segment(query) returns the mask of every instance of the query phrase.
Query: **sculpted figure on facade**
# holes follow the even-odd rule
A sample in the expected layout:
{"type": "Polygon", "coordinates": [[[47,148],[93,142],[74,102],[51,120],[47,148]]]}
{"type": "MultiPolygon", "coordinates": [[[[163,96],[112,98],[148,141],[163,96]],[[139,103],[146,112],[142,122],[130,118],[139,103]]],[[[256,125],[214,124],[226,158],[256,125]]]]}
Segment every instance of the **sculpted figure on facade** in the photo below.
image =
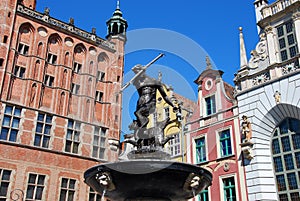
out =
{"type": "Polygon", "coordinates": [[[252,136],[252,130],[250,121],[249,121],[247,116],[243,115],[242,118],[242,139],[245,139],[242,141],[247,142],[249,142],[251,140],[252,136]]]}

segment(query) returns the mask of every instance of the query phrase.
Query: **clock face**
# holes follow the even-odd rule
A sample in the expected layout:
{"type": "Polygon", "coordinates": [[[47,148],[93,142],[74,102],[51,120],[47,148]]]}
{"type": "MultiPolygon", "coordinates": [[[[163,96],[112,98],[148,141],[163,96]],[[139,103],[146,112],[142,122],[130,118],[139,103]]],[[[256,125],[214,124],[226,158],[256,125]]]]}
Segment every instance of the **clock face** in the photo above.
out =
{"type": "Polygon", "coordinates": [[[213,85],[213,80],[210,78],[206,80],[205,85],[205,89],[208,90],[212,89],[213,85]]]}

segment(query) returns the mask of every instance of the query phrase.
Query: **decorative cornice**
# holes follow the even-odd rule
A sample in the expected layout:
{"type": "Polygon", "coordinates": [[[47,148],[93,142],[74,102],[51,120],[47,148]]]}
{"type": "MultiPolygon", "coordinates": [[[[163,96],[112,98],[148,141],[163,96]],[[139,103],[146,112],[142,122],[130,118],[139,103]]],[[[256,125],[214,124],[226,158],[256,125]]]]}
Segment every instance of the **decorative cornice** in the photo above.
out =
{"type": "Polygon", "coordinates": [[[95,33],[90,33],[78,28],[73,25],[69,23],[66,23],[51,17],[47,14],[47,12],[43,14],[19,4],[18,4],[17,8],[17,12],[26,16],[31,17],[41,22],[46,23],[49,25],[54,26],[63,30],[69,33],[71,33],[83,38],[91,42],[96,43],[96,45],[99,45],[112,51],[116,50],[114,44],[108,41],[96,36],[95,33]]]}
{"type": "Polygon", "coordinates": [[[294,13],[292,17],[293,20],[295,21],[300,19],[300,12],[298,11],[294,13]]]}

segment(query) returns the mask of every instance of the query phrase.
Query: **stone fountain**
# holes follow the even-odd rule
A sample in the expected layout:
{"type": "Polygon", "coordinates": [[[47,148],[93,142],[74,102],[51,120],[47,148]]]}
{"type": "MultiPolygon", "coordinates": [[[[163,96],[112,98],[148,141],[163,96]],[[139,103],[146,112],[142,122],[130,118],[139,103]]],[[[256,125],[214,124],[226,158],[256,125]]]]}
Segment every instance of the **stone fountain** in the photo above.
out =
{"type": "Polygon", "coordinates": [[[132,138],[127,138],[124,142],[134,148],[126,154],[127,160],[122,160],[115,162],[98,165],[87,170],[84,175],[85,182],[97,192],[111,200],[118,201],[154,201],[177,201],[190,199],[212,184],[212,174],[203,168],[190,164],[172,161],[170,159],[170,154],[164,150],[165,144],[173,137],[164,137],[164,128],[169,124],[169,119],[157,123],[157,126],[153,128],[146,128],[149,121],[149,115],[155,111],[156,105],[156,93],[159,92],[164,100],[172,107],[174,112],[180,111],[169,98],[164,90],[163,85],[159,80],[147,76],[145,72],[150,65],[163,56],[163,54],[161,54],[145,66],[137,65],[132,68],[136,75],[120,90],[122,91],[131,84],[135,86],[138,92],[139,96],[135,113],[136,119],[129,126],[134,132],[132,138]]]}

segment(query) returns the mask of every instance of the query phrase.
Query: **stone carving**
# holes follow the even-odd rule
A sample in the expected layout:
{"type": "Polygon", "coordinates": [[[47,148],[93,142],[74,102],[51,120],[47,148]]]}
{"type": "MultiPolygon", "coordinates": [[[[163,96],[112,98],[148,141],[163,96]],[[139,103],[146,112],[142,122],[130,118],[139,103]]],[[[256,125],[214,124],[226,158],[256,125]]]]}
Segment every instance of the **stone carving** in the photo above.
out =
{"type": "Polygon", "coordinates": [[[110,174],[107,172],[101,172],[103,173],[96,174],[96,179],[103,188],[109,191],[111,191],[115,189],[115,186],[112,181],[110,174]]]}
{"type": "Polygon", "coordinates": [[[279,104],[281,101],[281,93],[277,91],[276,91],[274,95],[275,100],[276,104],[279,104]]]}
{"type": "Polygon", "coordinates": [[[251,51],[251,57],[249,61],[249,67],[253,69],[254,69],[259,67],[261,62],[265,61],[268,57],[267,51],[267,47],[266,34],[264,33],[263,32],[260,36],[260,40],[255,49],[251,51]]]}
{"type": "Polygon", "coordinates": [[[253,79],[253,85],[255,86],[266,82],[270,80],[270,77],[269,72],[268,72],[261,74],[254,78],[253,79]]]}
{"type": "Polygon", "coordinates": [[[251,140],[252,136],[252,130],[250,121],[249,121],[247,116],[243,115],[242,118],[242,138],[244,142],[249,142],[251,140]]]}
{"type": "Polygon", "coordinates": [[[292,62],[294,63],[290,63],[282,67],[282,74],[285,75],[293,72],[297,70],[299,67],[299,66],[295,64],[297,63],[292,62]]]}
{"type": "Polygon", "coordinates": [[[191,173],[186,180],[184,184],[183,188],[185,191],[189,191],[193,189],[197,189],[199,187],[201,178],[200,176],[193,173],[191,173]]]}

